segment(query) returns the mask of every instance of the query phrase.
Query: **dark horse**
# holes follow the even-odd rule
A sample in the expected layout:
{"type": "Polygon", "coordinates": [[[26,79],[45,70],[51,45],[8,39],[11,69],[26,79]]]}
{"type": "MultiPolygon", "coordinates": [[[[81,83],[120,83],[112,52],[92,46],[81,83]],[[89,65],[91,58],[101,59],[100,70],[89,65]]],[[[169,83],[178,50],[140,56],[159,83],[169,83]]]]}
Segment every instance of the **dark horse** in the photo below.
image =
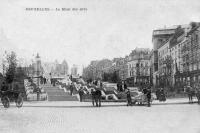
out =
{"type": "Polygon", "coordinates": [[[92,97],[92,103],[94,107],[94,102],[95,102],[97,107],[100,107],[101,105],[101,95],[102,95],[100,90],[98,89],[94,90],[93,89],[91,93],[92,97]]]}

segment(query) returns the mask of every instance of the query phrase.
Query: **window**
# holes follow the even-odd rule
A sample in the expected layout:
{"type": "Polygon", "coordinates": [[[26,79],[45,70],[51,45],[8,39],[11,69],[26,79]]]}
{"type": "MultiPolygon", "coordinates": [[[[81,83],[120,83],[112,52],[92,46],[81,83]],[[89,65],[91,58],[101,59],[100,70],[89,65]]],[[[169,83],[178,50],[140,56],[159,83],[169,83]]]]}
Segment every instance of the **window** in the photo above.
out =
{"type": "Polygon", "coordinates": [[[194,64],[194,69],[192,70],[197,70],[197,64],[194,64]]]}
{"type": "Polygon", "coordinates": [[[198,68],[200,71],[200,63],[199,61],[198,68]]]}

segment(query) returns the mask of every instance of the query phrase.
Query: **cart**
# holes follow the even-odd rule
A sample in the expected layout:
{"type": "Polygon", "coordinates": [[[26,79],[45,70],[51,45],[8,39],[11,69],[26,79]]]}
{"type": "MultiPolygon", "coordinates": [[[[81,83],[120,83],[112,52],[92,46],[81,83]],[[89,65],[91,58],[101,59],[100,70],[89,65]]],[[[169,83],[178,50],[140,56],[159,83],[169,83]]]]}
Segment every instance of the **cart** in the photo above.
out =
{"type": "MultiPolygon", "coordinates": [[[[148,102],[146,94],[140,93],[137,94],[139,95],[132,96],[131,99],[131,104],[135,105],[136,103],[140,105],[147,105],[148,104],[147,100],[148,102]]],[[[150,103],[152,103],[153,100],[155,100],[155,96],[156,95],[152,94],[151,95],[150,103]]]]}
{"type": "Polygon", "coordinates": [[[4,108],[9,108],[10,106],[10,102],[15,102],[17,107],[19,108],[22,107],[23,103],[23,99],[22,94],[20,91],[10,90],[6,90],[8,91],[0,91],[0,95],[2,104],[3,104],[4,108]]]}

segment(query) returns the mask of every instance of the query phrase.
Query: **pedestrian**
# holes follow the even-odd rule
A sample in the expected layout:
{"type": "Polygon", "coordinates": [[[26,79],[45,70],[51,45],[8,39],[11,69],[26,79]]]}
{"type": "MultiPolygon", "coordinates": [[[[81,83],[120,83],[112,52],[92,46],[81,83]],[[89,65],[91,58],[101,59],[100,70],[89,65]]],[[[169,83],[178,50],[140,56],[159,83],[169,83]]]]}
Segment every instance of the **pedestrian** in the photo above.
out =
{"type": "Polygon", "coordinates": [[[143,88],[143,93],[146,95],[148,91],[146,87],[143,88]]]}
{"type": "Polygon", "coordinates": [[[117,91],[121,92],[120,91],[120,86],[118,82],[117,84],[117,91]]]}
{"type": "Polygon", "coordinates": [[[193,103],[193,97],[194,93],[193,95],[194,91],[193,88],[191,86],[187,86],[186,89],[187,94],[188,92],[189,102],[189,103],[193,103]]]}
{"type": "Polygon", "coordinates": [[[95,100],[95,91],[92,87],[91,91],[92,103],[93,107],[94,106],[95,100]]]}
{"type": "Polygon", "coordinates": [[[127,85],[124,81],[124,92],[127,88],[127,85]]]}
{"type": "Polygon", "coordinates": [[[53,79],[51,77],[50,80],[51,86],[53,83],[53,79]]]}
{"type": "Polygon", "coordinates": [[[73,93],[73,84],[71,83],[69,88],[70,90],[70,95],[74,94],[73,93]]]}
{"type": "Polygon", "coordinates": [[[101,80],[100,82],[100,88],[102,89],[103,88],[103,84],[101,80]]]}
{"type": "Polygon", "coordinates": [[[95,86],[96,91],[95,92],[95,99],[96,105],[97,107],[101,107],[101,94],[102,96],[100,89],[96,87],[95,86]]]}
{"type": "Polygon", "coordinates": [[[98,82],[97,79],[94,84],[97,86],[98,82]]]}
{"type": "Polygon", "coordinates": [[[147,102],[149,108],[151,105],[151,89],[149,88],[148,87],[146,95],[147,97],[147,102]]]}
{"type": "Polygon", "coordinates": [[[46,84],[47,80],[48,79],[44,78],[44,84],[46,84]]]}
{"type": "Polygon", "coordinates": [[[158,89],[160,88],[156,89],[156,99],[159,100],[160,98],[160,89],[158,89]]]}
{"type": "Polygon", "coordinates": [[[82,86],[79,90],[79,92],[80,102],[82,102],[84,91],[83,93],[82,86]]]}
{"type": "Polygon", "coordinates": [[[123,90],[122,85],[122,83],[120,83],[119,88],[120,88],[120,92],[124,91],[123,90]]]}
{"type": "Polygon", "coordinates": [[[130,90],[128,88],[126,93],[127,97],[127,106],[130,106],[131,104],[131,97],[130,90]]]}
{"type": "Polygon", "coordinates": [[[159,101],[166,101],[166,97],[164,91],[164,90],[165,89],[161,88],[159,96],[159,101]]]}

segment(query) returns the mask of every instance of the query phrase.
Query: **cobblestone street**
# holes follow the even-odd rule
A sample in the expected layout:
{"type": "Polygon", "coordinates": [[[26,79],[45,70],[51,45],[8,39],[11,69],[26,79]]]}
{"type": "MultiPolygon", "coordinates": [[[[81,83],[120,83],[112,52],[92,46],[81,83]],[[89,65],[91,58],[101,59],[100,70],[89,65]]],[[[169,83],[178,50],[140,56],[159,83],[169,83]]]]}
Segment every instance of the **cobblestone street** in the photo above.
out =
{"type": "Polygon", "coordinates": [[[199,133],[200,131],[199,122],[200,124],[200,107],[197,103],[191,104],[175,104],[171,103],[165,105],[159,103],[154,105],[150,108],[143,106],[135,106],[129,107],[125,106],[125,103],[103,103],[103,107],[99,108],[93,107],[92,108],[91,103],[83,102],[85,103],[75,102],[25,102],[23,108],[18,108],[13,105],[9,109],[4,109],[3,106],[0,106],[0,132],[3,133],[62,133],[66,132],[71,133],[132,133],[162,133],[199,133]]]}

